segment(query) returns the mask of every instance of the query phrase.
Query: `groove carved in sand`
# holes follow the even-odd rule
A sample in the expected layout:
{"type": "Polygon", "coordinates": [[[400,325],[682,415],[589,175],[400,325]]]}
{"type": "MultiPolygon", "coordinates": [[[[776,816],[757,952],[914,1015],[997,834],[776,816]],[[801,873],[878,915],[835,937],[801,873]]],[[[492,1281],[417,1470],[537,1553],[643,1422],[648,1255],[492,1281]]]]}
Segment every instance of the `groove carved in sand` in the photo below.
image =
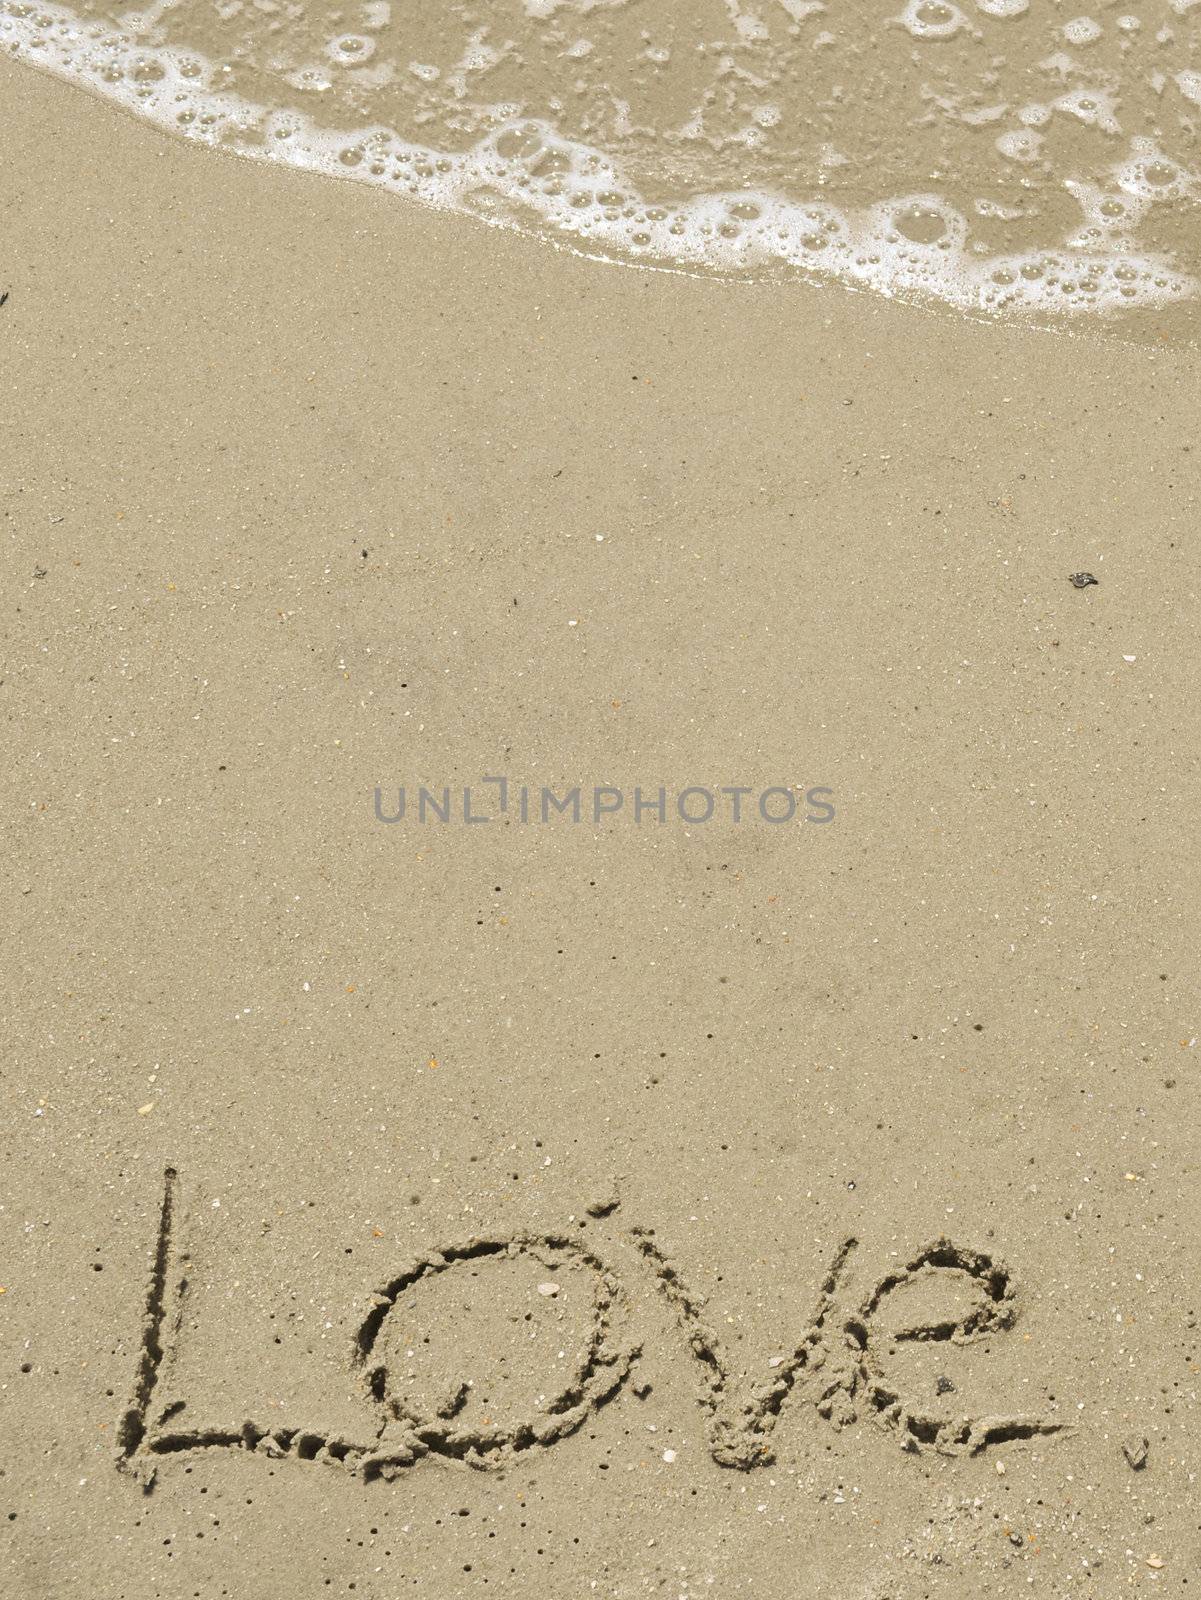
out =
{"type": "MultiPolygon", "coordinates": [[[[141,1345],[132,1398],[118,1425],[118,1465],[134,1474],[149,1492],[160,1463],[177,1454],[222,1449],[333,1465],[364,1481],[393,1478],[428,1457],[459,1461],[478,1469],[499,1468],[526,1450],[551,1447],[577,1431],[623,1389],[643,1350],[628,1334],[629,1307],[621,1280],[592,1249],[567,1235],[519,1232],[440,1247],[410,1261],[372,1295],[349,1357],[377,1421],[357,1439],[317,1428],[285,1427],[244,1418],[223,1426],[189,1427],[185,1401],[156,1402],[162,1371],[180,1340],[188,1274],[174,1237],[180,1218],[178,1175],[168,1167],[144,1313],[141,1345]],[[541,1398],[533,1414],[519,1421],[473,1423],[461,1414],[472,1384],[459,1381],[425,1414],[410,1399],[389,1362],[388,1332],[400,1298],[458,1271],[507,1262],[535,1263],[547,1273],[590,1279],[590,1306],[578,1354],[553,1395],[541,1398]]],[[[940,1418],[928,1414],[889,1380],[884,1347],[910,1340],[968,1344],[1011,1329],[1018,1311],[1011,1273],[994,1257],[939,1239],[882,1278],[854,1310],[840,1311],[841,1292],[859,1241],[847,1237],[834,1254],[808,1325],[788,1356],[775,1358],[771,1380],[748,1389],[735,1382],[719,1341],[703,1318],[703,1305],[647,1228],[632,1226],[623,1234],[673,1314],[687,1355],[696,1367],[709,1454],[719,1466],[748,1471],[773,1461],[772,1435],[785,1402],[797,1388],[833,1426],[847,1426],[866,1414],[912,1453],[975,1454],[997,1443],[1056,1434],[1066,1426],[1052,1419],[1026,1415],[940,1418]],[[899,1290],[941,1276],[970,1293],[971,1309],[947,1318],[919,1320],[883,1336],[877,1326],[884,1304],[899,1290]]]]}
{"type": "Polygon", "coordinates": [[[769,1437],[785,1400],[803,1375],[823,1368],[828,1356],[826,1326],[834,1307],[834,1296],[858,1241],[849,1237],[839,1248],[823,1283],[811,1322],[802,1339],[774,1371],[771,1381],[756,1387],[739,1402],[718,1339],[702,1318],[702,1302],[686,1287],[677,1270],[655,1243],[652,1230],[635,1227],[629,1231],[636,1247],[653,1272],[658,1287],[676,1313],[690,1351],[701,1370],[700,1404],[707,1415],[707,1434],[711,1457],[720,1465],[746,1470],[773,1461],[769,1437]]]}
{"type": "Polygon", "coordinates": [[[947,1342],[963,1346],[1012,1329],[1018,1315],[1017,1298],[1010,1271],[993,1256],[963,1248],[944,1238],[929,1244],[913,1256],[906,1265],[883,1278],[844,1325],[845,1344],[852,1355],[851,1371],[840,1379],[845,1408],[861,1397],[873,1419],[899,1435],[903,1448],[914,1453],[929,1449],[950,1455],[978,1453],[991,1445],[1060,1433],[1067,1426],[1053,1419],[1020,1414],[942,1420],[922,1411],[890,1383],[882,1359],[876,1325],[877,1315],[888,1298],[902,1287],[946,1272],[976,1292],[976,1304],[964,1315],[917,1322],[891,1333],[892,1342],[947,1342]]]}

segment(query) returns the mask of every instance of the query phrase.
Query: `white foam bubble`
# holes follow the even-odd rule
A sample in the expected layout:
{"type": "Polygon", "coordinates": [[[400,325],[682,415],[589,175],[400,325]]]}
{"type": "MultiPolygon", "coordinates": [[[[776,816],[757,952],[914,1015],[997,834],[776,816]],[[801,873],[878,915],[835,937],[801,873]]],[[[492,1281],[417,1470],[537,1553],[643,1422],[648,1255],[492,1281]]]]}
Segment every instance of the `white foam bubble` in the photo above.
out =
{"type": "Polygon", "coordinates": [[[995,142],[997,150],[1008,159],[1016,162],[1029,163],[1037,159],[1042,146],[1042,135],[1030,129],[1011,130],[998,136],[995,142]]]}
{"type": "Polygon", "coordinates": [[[376,42],[365,35],[345,34],[330,40],[326,47],[326,53],[330,60],[341,66],[353,67],[365,64],[375,54],[376,42]]]}
{"type": "Polygon", "coordinates": [[[1086,125],[1095,127],[1106,133],[1121,133],[1121,125],[1117,116],[1115,98],[1106,91],[1098,89],[1077,89],[1057,98],[1053,103],[1053,109],[1070,114],[1086,125]]]}
{"type": "Polygon", "coordinates": [[[947,0],[909,0],[897,20],[916,38],[934,40],[949,39],[967,25],[967,18],[958,6],[947,0]]]}
{"type": "Polygon", "coordinates": [[[1091,44],[1101,37],[1102,28],[1092,17],[1080,16],[1070,21],[1064,26],[1062,31],[1065,38],[1070,43],[1080,46],[1091,44]]]}

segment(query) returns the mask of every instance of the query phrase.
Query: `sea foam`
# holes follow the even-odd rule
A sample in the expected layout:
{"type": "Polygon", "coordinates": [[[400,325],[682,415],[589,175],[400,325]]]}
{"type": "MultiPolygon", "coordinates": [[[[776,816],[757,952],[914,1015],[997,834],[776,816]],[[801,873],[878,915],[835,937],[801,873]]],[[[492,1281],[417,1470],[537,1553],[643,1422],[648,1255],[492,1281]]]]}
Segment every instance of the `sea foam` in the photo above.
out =
{"type": "MultiPolygon", "coordinates": [[[[398,36],[387,0],[371,0],[354,14],[334,11],[296,38],[285,20],[261,37],[216,38],[189,3],[110,16],[21,0],[0,0],[0,45],[16,58],[72,81],[170,132],[250,157],[378,186],[415,201],[540,234],[578,251],[648,264],[738,274],[790,271],[978,310],[1072,313],[1162,305],[1198,291],[1188,247],[1201,186],[1197,172],[1162,146],[1162,122],[1122,126],[1123,98],[1112,68],[1085,71],[1057,51],[1010,74],[1016,84],[1044,83],[1042,97],[1018,102],[997,70],[992,104],[969,53],[936,95],[925,79],[960,35],[1020,26],[1021,0],[983,0],[969,10],[937,0],[912,0],[880,24],[890,49],[934,52],[903,84],[926,110],[914,147],[865,164],[861,122],[873,114],[860,51],[845,58],[847,80],[862,77],[848,112],[814,111],[795,68],[823,53],[823,5],[775,7],[786,31],[775,54],[759,10],[729,0],[730,40],[717,42],[709,79],[691,78],[671,120],[647,124],[656,82],[681,46],[647,33],[632,84],[644,97],[636,110],[623,98],[614,38],[576,85],[605,115],[568,114],[562,84],[597,52],[598,14],[624,9],[621,0],[524,0],[524,27],[543,31],[555,21],[552,79],[494,29],[469,27],[443,63],[409,54],[424,41],[398,36]],[[921,187],[894,189],[894,181],[918,173],[933,138],[944,160],[921,187]],[[731,78],[735,86],[708,120],[706,94],[731,78]],[[844,125],[855,154],[820,137],[844,125]],[[1048,141],[1068,127],[1049,168],[1048,141]],[[403,113],[390,122],[368,120],[376,109],[403,113]],[[506,82],[480,89],[494,73],[506,82]],[[200,37],[214,54],[190,47],[200,37]]],[[[1192,128],[1201,75],[1180,67],[1155,90],[1174,89],[1178,128],[1192,128]]],[[[1101,29],[1087,16],[1059,25],[1055,38],[1093,47],[1101,29]]],[[[828,64],[813,80],[835,107],[828,64]]],[[[280,14],[276,0],[257,0],[256,13],[280,14]]],[[[1191,61],[1192,40],[1174,59],[1191,61]]],[[[1123,38],[1138,35],[1127,15],[1123,38]]]]}

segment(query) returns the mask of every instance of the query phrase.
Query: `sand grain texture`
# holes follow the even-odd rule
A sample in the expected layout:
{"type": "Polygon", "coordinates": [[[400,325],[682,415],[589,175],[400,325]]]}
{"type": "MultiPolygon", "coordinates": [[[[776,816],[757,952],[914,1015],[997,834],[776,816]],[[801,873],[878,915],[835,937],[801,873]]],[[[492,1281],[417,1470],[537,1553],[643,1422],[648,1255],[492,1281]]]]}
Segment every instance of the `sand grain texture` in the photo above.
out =
{"type": "Polygon", "coordinates": [[[1196,354],[1024,332],[801,286],[737,285],[600,265],[368,192],[186,148],[32,73],[2,64],[3,342],[4,1127],[0,1190],[0,1588],[24,1600],[427,1595],[864,1597],[1188,1594],[1199,1572],[1197,879],[1196,354]],[[839,813],[829,826],[376,823],[373,786],[469,784],[502,772],[516,785],[829,785],[839,813]],[[178,1172],[168,1246],[156,1255],[167,1166],[178,1172]]]}

